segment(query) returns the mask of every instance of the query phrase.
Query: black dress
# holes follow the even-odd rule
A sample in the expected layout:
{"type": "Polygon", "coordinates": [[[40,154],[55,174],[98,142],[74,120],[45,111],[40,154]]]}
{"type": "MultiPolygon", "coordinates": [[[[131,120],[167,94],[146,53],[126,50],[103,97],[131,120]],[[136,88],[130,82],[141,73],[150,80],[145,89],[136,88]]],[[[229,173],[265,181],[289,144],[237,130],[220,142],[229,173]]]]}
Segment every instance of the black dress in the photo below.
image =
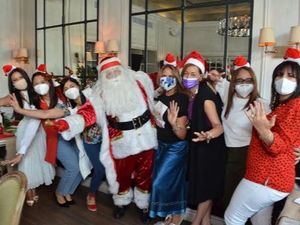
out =
{"type": "Polygon", "coordinates": [[[216,138],[213,138],[208,144],[206,141],[198,142],[193,142],[190,140],[194,137],[193,133],[203,131],[205,132],[213,129],[210,122],[204,111],[204,104],[205,100],[210,100],[215,103],[217,111],[220,120],[221,122],[221,115],[223,104],[219,94],[217,94],[204,82],[199,85],[199,89],[194,101],[191,125],[190,136],[189,161],[188,166],[188,180],[189,184],[188,191],[188,203],[190,207],[194,208],[200,203],[209,200],[214,200],[222,197],[224,185],[225,168],[226,154],[225,143],[223,134],[216,138]]]}

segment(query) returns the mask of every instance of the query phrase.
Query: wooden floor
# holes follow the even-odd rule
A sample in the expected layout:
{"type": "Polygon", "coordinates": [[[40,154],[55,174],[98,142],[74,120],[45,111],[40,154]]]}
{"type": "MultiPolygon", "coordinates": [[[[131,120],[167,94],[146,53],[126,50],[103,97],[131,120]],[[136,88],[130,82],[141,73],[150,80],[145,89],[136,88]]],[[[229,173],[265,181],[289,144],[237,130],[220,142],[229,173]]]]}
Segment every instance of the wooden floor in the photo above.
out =
{"type": "MultiPolygon", "coordinates": [[[[112,200],[110,195],[104,194],[99,192],[97,197],[98,201],[98,212],[91,212],[86,209],[85,200],[88,189],[86,187],[80,186],[73,197],[77,205],[73,205],[68,208],[63,208],[56,205],[53,195],[55,186],[54,184],[50,187],[43,186],[39,188],[38,191],[40,198],[38,203],[32,207],[28,207],[25,203],[20,224],[21,225],[137,225],[144,224],[139,219],[135,206],[132,204],[123,218],[119,220],[114,219],[112,215],[113,205],[112,200]]],[[[147,224],[154,224],[155,221],[152,221],[147,224]]],[[[184,224],[189,224],[186,221],[184,224]]]]}

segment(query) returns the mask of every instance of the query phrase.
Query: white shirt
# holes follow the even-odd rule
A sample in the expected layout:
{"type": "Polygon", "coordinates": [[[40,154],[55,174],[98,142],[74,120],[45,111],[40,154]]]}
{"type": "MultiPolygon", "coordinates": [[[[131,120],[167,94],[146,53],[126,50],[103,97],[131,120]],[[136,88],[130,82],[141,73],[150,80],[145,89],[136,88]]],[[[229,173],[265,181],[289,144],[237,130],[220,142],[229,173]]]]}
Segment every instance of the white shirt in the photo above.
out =
{"type": "MultiPolygon", "coordinates": [[[[225,140],[226,146],[229,147],[241,147],[248,146],[250,143],[252,135],[252,125],[245,113],[245,109],[244,108],[247,103],[249,99],[245,99],[234,96],[233,98],[233,102],[232,107],[226,119],[224,116],[226,110],[226,106],[224,106],[222,114],[222,118],[225,140]]],[[[259,99],[264,103],[266,112],[270,111],[266,101],[262,99],[259,99]]]]}

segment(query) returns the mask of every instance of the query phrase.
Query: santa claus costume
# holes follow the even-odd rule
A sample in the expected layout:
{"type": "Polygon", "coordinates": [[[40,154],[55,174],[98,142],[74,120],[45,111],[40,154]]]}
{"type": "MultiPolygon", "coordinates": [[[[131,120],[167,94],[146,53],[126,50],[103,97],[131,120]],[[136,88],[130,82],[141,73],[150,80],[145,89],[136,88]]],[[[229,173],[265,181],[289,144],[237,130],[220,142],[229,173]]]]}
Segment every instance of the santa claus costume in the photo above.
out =
{"type": "Polygon", "coordinates": [[[115,57],[105,59],[98,65],[99,78],[94,88],[93,93],[89,99],[94,110],[87,110],[79,114],[64,118],[70,127],[61,134],[67,139],[83,131],[86,124],[92,117],[96,117],[97,122],[102,130],[103,140],[101,148],[100,158],[106,170],[106,175],[110,190],[113,195],[114,204],[118,207],[114,214],[117,219],[124,215],[124,207],[134,201],[137,207],[144,210],[148,209],[153,159],[153,148],[157,146],[156,129],[152,119],[154,90],[152,82],[148,75],[140,71],[135,72],[122,66],[120,60],[115,57]]]}

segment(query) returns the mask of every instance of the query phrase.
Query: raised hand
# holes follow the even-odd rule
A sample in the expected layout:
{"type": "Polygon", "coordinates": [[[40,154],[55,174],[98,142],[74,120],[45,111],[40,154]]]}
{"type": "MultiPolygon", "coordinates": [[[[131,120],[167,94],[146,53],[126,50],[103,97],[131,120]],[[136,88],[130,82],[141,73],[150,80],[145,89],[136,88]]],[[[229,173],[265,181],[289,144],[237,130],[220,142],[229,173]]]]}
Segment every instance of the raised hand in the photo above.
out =
{"type": "Polygon", "coordinates": [[[300,147],[297,148],[296,147],[294,153],[296,157],[295,160],[295,164],[298,164],[300,160],[300,147]]]}
{"type": "Polygon", "coordinates": [[[245,112],[247,116],[252,124],[256,129],[257,130],[270,130],[275,124],[276,120],[276,116],[273,116],[269,121],[268,118],[267,119],[266,114],[263,103],[259,101],[255,101],[254,104],[250,104],[250,108],[249,110],[245,112]]]}
{"type": "Polygon", "coordinates": [[[9,96],[10,98],[9,103],[12,108],[13,106],[14,111],[19,112],[19,111],[21,108],[17,99],[15,95],[16,94],[13,94],[9,96]]]}
{"type": "Polygon", "coordinates": [[[1,165],[8,165],[13,166],[19,163],[22,159],[23,155],[21,154],[17,154],[13,159],[7,160],[1,162],[1,165]]]}
{"type": "Polygon", "coordinates": [[[178,117],[179,107],[177,103],[178,102],[172,101],[171,100],[169,107],[167,111],[167,117],[169,122],[172,127],[175,127],[176,126],[176,122],[178,117]]]}

